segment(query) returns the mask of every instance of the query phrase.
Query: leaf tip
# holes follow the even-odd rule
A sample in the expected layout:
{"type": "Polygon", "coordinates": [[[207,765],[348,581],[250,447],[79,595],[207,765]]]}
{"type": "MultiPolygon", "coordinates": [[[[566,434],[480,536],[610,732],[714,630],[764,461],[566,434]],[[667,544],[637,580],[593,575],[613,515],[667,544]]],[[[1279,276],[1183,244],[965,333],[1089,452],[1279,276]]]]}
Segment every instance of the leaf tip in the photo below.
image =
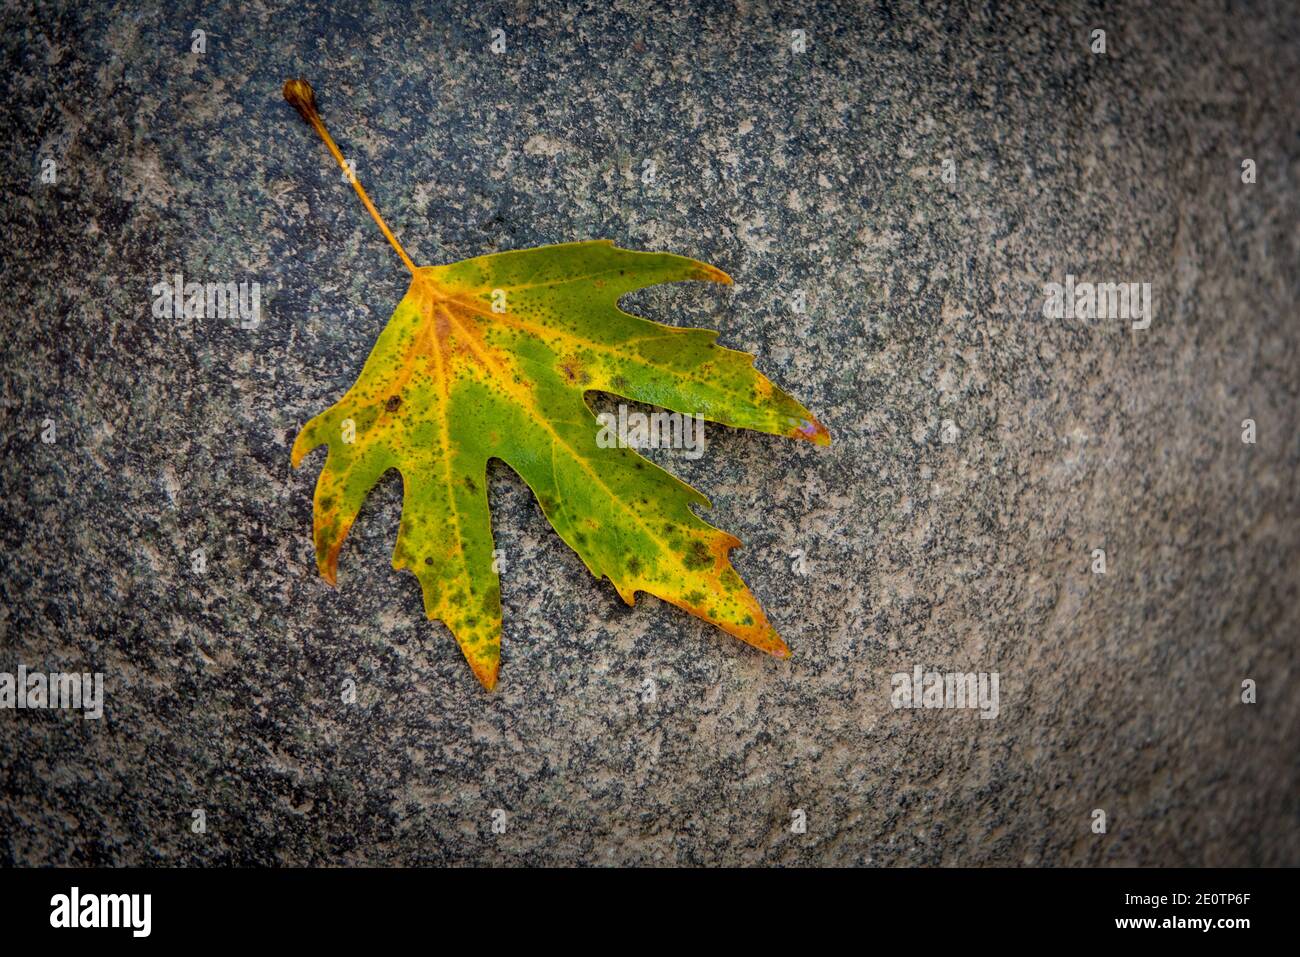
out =
{"type": "Polygon", "coordinates": [[[489,692],[494,691],[498,676],[499,662],[495,661],[488,663],[471,661],[471,668],[485,690],[489,692]]]}
{"type": "Polygon", "coordinates": [[[337,587],[337,562],[341,541],[340,541],[323,553],[318,553],[318,569],[321,576],[331,587],[337,587]]]}
{"type": "Polygon", "coordinates": [[[744,639],[760,650],[778,659],[790,659],[792,652],[771,625],[767,623],[755,639],[744,639]]]}
{"type": "Polygon", "coordinates": [[[295,438],[290,451],[291,465],[296,469],[300,467],[304,458],[325,442],[320,436],[319,422],[320,416],[304,425],[295,438]]]}
{"type": "MultiPolygon", "coordinates": [[[[737,625],[733,623],[715,621],[722,629],[759,650],[778,659],[788,659],[791,655],[791,651],[773,627],[761,616],[757,625],[737,625]]],[[[760,609],[758,616],[763,615],[760,609]]]]}
{"type": "Polygon", "coordinates": [[[733,285],[733,279],[725,272],[715,267],[705,263],[697,263],[698,267],[695,274],[692,278],[719,283],[725,285],[733,285]]]}
{"type": "Polygon", "coordinates": [[[792,420],[794,427],[791,437],[808,441],[821,446],[829,446],[831,442],[830,434],[826,427],[814,418],[792,420]]]}
{"type": "Polygon", "coordinates": [[[319,118],[317,111],[313,88],[306,80],[299,78],[286,80],[282,90],[284,98],[289,104],[293,106],[305,122],[311,123],[319,118]]]}

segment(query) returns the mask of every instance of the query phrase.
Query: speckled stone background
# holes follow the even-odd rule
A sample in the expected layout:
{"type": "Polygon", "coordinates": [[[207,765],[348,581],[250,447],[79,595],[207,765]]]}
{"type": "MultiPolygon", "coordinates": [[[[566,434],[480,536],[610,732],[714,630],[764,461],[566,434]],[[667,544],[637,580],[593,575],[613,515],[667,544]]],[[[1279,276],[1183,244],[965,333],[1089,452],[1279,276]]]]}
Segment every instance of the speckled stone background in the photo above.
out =
{"type": "Polygon", "coordinates": [[[1300,14],[1294,4],[992,4],[943,12],[880,4],[420,4],[413,8],[251,3],[5,5],[0,76],[4,194],[0,669],[102,670],[108,699],[102,722],[63,712],[0,711],[0,860],[24,864],[1294,864],[1300,861],[1297,436],[1300,14]],[[313,81],[326,120],[397,233],[422,263],[588,237],[697,256],[735,276],[732,289],[690,283],[638,293],[626,306],[656,320],[713,327],[817,412],[836,438],[830,450],[714,427],[703,459],[654,454],[715,501],[710,520],[745,540],[734,559],[795,653],[780,663],[648,596],[629,610],[551,532],[522,482],[498,463],[490,475],[506,622],[499,690],[484,694],[443,626],[424,621],[416,580],[389,567],[401,501],[396,474],[377,489],[344,548],[337,591],[316,576],[309,531],[316,458],[295,473],[288,452],[296,428],[345,391],[406,285],[405,274],[315,137],[279,96],[293,74],[313,81]],[[1121,321],[1044,320],[1043,286],[1066,276],[1153,283],[1154,322],[1142,332],[1121,321]],[[914,667],[1000,673],[1000,715],[891,709],[890,675],[914,667]],[[151,286],[179,270],[188,280],[261,283],[261,322],[155,319],[151,286]],[[1107,30],[1107,55],[1089,52],[1091,29],[1107,30]],[[1239,702],[1242,680],[1257,682],[1258,704],[1239,702]],[[57,184],[40,182],[43,158],[57,162],[57,184]],[[1242,159],[1256,160],[1258,182],[1241,183],[1242,159]],[[1106,549],[1107,575],[1090,572],[1095,548],[1106,549]]]}

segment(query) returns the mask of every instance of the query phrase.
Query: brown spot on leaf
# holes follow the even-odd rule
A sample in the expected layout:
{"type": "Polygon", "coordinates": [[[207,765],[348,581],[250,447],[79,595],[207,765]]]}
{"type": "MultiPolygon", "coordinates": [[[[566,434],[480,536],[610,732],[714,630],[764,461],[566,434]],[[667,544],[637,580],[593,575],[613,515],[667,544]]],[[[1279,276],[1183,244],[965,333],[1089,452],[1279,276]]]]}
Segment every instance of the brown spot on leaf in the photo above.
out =
{"type": "Polygon", "coordinates": [[[560,364],[559,369],[565,380],[571,384],[585,384],[590,381],[590,376],[576,358],[567,358],[560,364]]]}
{"type": "Polygon", "coordinates": [[[713,557],[708,548],[702,541],[695,540],[691,545],[683,557],[683,561],[687,568],[694,570],[698,570],[710,567],[713,563],[713,557]]]}

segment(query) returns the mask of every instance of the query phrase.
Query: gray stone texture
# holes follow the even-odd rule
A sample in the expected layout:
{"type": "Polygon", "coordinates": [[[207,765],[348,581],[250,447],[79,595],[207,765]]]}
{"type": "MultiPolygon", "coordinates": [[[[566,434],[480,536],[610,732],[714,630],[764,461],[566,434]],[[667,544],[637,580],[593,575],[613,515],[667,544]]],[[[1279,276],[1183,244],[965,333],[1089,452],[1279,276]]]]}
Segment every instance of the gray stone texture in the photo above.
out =
{"type": "Polygon", "coordinates": [[[1292,3],[882,5],[815,3],[353,5],[309,3],[5,5],[3,20],[2,492],[0,515],[0,667],[104,672],[104,720],[51,711],[0,711],[0,861],[24,864],[482,864],[1271,865],[1300,863],[1297,437],[1300,14],[1292,3]],[[658,321],[712,327],[816,412],[835,436],[829,449],[712,427],[703,459],[652,454],[714,501],[709,520],[745,541],[734,560],[795,653],[781,663],[647,595],[630,610],[555,537],[522,482],[497,462],[490,475],[506,623],[498,691],[482,691],[444,627],[424,620],[416,580],[389,567],[401,501],[395,473],[376,489],[343,551],[337,591],[316,575],[310,535],[316,456],[294,472],[288,450],[299,426],[345,391],[406,285],[406,275],[316,138],[279,96],[286,77],[313,82],[324,118],[407,249],[425,264],[586,237],[690,255],[726,269],[736,286],[683,283],[630,296],[626,308],[658,321]],[[917,666],[1000,674],[1000,714],[891,708],[891,675],[917,666]],[[1066,277],[1152,283],[1153,323],[1043,318],[1044,285],[1066,277]],[[178,271],[191,280],[261,282],[262,321],[155,319],[151,286],[178,271]],[[1107,54],[1089,52],[1091,29],[1107,30],[1107,54]],[[57,161],[57,184],[40,182],[42,158],[57,161]],[[1238,700],[1246,678],[1258,683],[1258,704],[1238,700]],[[190,53],[192,29],[206,30],[206,54],[190,53]],[[790,30],[807,30],[807,51],[792,53],[790,30]],[[1241,183],[1242,159],[1257,162],[1258,182],[1241,183]]]}

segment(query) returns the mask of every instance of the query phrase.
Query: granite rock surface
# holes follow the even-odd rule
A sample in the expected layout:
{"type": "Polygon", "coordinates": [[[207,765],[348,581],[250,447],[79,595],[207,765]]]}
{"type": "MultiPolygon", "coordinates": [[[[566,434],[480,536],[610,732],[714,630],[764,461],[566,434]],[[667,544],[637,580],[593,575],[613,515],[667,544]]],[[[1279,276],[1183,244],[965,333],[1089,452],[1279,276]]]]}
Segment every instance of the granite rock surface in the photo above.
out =
{"type": "Polygon", "coordinates": [[[102,672],[103,719],[57,710],[0,710],[0,861],[22,864],[488,864],[1273,865],[1300,863],[1298,291],[1300,13],[1293,4],[984,5],[941,12],[919,4],[703,3],[345,5],[253,3],[6,6],[0,69],[5,249],[0,285],[0,670],[102,672]],[[316,457],[294,472],[288,450],[298,428],[347,389],[408,280],[323,147],[279,96],[283,80],[307,76],[330,128],[411,255],[425,264],[586,237],[690,255],[728,271],[736,285],[681,284],[638,292],[624,307],[657,321],[712,327],[818,414],[835,439],[828,450],[716,426],[702,458],[650,453],[713,500],[709,520],[745,541],[733,558],[795,654],[777,662],[648,595],[629,609],[554,536],[523,482],[497,462],[489,475],[506,617],[500,685],[485,694],[442,625],[425,621],[416,580],[389,567],[402,493],[395,473],[375,490],[343,550],[337,590],[316,575],[310,533],[316,457]],[[898,709],[893,675],[916,669],[999,675],[997,717],[972,709],[898,709]],[[186,281],[259,283],[259,320],[156,317],[155,285],[180,273],[186,281]],[[1151,320],[1044,317],[1047,284],[1077,281],[1150,283],[1151,320]]]}

